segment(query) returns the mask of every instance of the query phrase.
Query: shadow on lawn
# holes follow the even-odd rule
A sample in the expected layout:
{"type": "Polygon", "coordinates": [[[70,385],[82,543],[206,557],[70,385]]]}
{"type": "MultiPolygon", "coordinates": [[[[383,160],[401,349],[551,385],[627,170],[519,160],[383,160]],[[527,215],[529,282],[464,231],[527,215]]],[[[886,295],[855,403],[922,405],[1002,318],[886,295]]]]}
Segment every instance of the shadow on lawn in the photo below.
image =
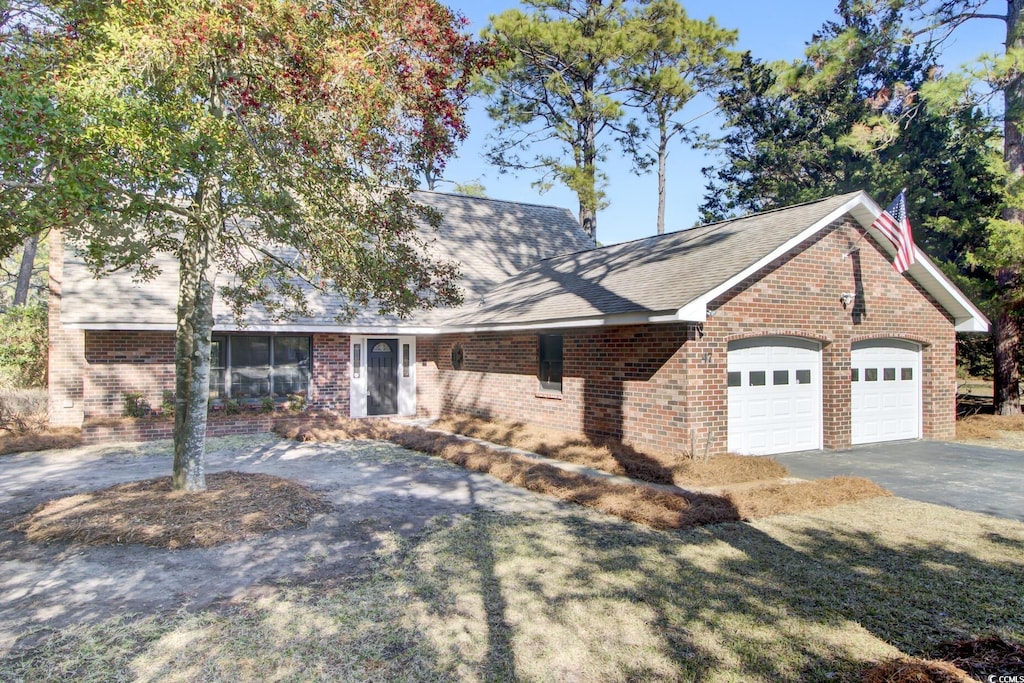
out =
{"type": "Polygon", "coordinates": [[[514,677],[579,680],[708,679],[725,670],[751,680],[840,680],[855,677],[866,662],[896,655],[886,643],[908,654],[927,657],[940,642],[994,633],[1019,642],[1024,636],[1024,569],[1017,558],[1024,556],[1024,532],[1015,538],[1000,533],[998,546],[989,545],[983,528],[974,535],[991,560],[958,543],[913,536],[895,544],[877,530],[853,531],[839,520],[801,525],[790,518],[764,525],[770,534],[754,525],[731,523],[678,532],[651,532],[624,523],[602,522],[570,515],[553,518],[478,512],[430,539],[417,553],[464,558],[464,565],[412,572],[410,580],[430,586],[434,606],[444,605],[424,627],[429,633],[453,615],[448,611],[474,594],[486,615],[487,651],[477,656],[488,677],[509,681],[514,677]]]}

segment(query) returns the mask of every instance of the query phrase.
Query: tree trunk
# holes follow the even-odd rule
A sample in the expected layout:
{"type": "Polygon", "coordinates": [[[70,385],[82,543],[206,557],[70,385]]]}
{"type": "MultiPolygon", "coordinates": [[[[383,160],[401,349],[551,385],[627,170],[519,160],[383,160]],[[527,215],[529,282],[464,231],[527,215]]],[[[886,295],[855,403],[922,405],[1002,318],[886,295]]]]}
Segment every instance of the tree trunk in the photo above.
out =
{"type": "Polygon", "coordinates": [[[996,321],[992,331],[994,343],[994,406],[996,414],[1007,415],[1015,415],[1021,413],[1019,361],[1019,354],[1021,341],[1020,332],[1020,321],[1013,310],[1004,310],[996,321]]]}
{"type": "Polygon", "coordinates": [[[195,213],[187,225],[179,259],[179,297],[175,343],[176,396],[175,404],[174,457],[172,482],[174,490],[205,491],[205,441],[209,399],[210,355],[213,320],[213,307],[216,272],[213,250],[220,236],[220,222],[216,204],[220,191],[218,180],[214,178],[201,185],[196,197],[195,213]]]}
{"type": "Polygon", "coordinates": [[[38,233],[25,239],[21,262],[13,301],[13,305],[17,306],[26,304],[31,282],[37,250],[39,237],[38,233]]]}
{"type": "Polygon", "coordinates": [[[580,156],[582,160],[582,186],[577,189],[580,205],[580,222],[585,232],[596,242],[596,229],[597,219],[596,212],[598,200],[596,163],[597,159],[595,120],[591,118],[583,122],[583,148],[580,156]]]}
{"type": "MultiPolygon", "coordinates": [[[[995,382],[994,407],[997,414],[1012,415],[1021,413],[1019,382],[1020,378],[1019,354],[1020,346],[1020,324],[1012,293],[1007,293],[1003,299],[993,331],[994,345],[994,368],[995,382]]],[[[1024,112],[1024,81],[1017,75],[1004,87],[1005,109],[1004,138],[1004,157],[1011,175],[1010,181],[1015,183],[1024,173],[1024,148],[1020,126],[1024,112]]],[[[1008,5],[1006,50],[1024,47],[1024,28],[1019,21],[1024,0],[1009,0],[1008,5]]],[[[1020,272],[1018,267],[1012,270],[1006,268],[996,275],[1000,287],[1019,287],[1020,272]]],[[[1020,223],[1024,222],[1024,211],[1010,207],[1004,214],[1004,219],[1020,223]]]]}
{"type": "MultiPolygon", "coordinates": [[[[576,180],[576,189],[580,206],[580,222],[584,231],[596,242],[597,208],[598,201],[596,165],[597,159],[596,127],[597,123],[597,116],[594,110],[593,96],[596,82],[595,65],[600,57],[593,54],[586,54],[583,62],[589,66],[590,73],[581,79],[583,93],[581,101],[583,113],[578,125],[581,127],[581,148],[577,154],[577,170],[582,171],[582,178],[576,180]]],[[[592,38],[596,29],[596,21],[601,4],[601,0],[588,0],[582,33],[584,37],[592,38]]]]}
{"type": "Polygon", "coordinates": [[[659,129],[658,160],[658,203],[657,226],[657,234],[662,236],[665,232],[666,181],[666,172],[669,138],[666,119],[663,115],[660,122],[659,129]]]}

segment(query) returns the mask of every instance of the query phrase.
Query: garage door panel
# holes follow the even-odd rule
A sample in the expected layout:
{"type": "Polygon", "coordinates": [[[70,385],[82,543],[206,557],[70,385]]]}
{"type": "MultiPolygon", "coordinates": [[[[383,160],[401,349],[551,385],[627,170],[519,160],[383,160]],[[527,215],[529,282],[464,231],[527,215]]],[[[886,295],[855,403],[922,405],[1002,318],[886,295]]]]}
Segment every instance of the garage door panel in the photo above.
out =
{"type": "Polygon", "coordinates": [[[900,340],[873,340],[854,344],[851,354],[851,402],[852,442],[856,444],[905,439],[919,438],[921,421],[920,380],[920,346],[900,340]]]}
{"type": "Polygon", "coordinates": [[[728,371],[732,379],[728,392],[729,408],[729,451],[747,454],[764,454],[821,448],[820,345],[806,340],[777,338],[759,338],[729,344],[728,371]]]}
{"type": "Polygon", "coordinates": [[[767,401],[754,399],[755,400],[750,400],[745,403],[746,407],[745,416],[748,419],[754,419],[767,417],[768,413],[768,405],[767,401]]]}

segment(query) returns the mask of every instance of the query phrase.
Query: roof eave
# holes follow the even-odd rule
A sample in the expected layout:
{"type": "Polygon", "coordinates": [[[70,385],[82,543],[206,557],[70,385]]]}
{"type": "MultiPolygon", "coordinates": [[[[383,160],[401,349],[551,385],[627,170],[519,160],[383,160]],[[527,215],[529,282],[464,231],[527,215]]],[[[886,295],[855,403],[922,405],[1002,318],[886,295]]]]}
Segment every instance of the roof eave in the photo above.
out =
{"type": "Polygon", "coordinates": [[[846,214],[855,212],[858,207],[862,206],[865,199],[870,200],[862,190],[853,196],[846,202],[792,238],[782,244],[763,257],[717,286],[685,304],[676,311],[677,318],[682,321],[703,323],[708,319],[708,306],[712,301],[767,265],[788,252],[846,214]]]}
{"type": "MultiPolygon", "coordinates": [[[[680,320],[692,322],[706,322],[709,315],[708,306],[713,300],[846,214],[850,214],[866,230],[871,233],[891,257],[895,256],[895,247],[872,225],[882,210],[867,193],[861,191],[852,196],[848,201],[762,258],[719,285],[681,307],[676,314],[680,320]]],[[[941,271],[927,255],[915,246],[915,263],[908,272],[953,318],[956,332],[988,332],[989,320],[941,271]]]]}
{"type": "MultiPolygon", "coordinates": [[[[926,290],[953,318],[956,332],[989,332],[990,322],[981,310],[956,286],[922,250],[915,245],[914,250],[915,262],[906,273],[926,290]]],[[[895,257],[896,247],[872,224],[883,211],[865,192],[863,196],[863,202],[859,210],[851,212],[863,228],[875,237],[876,243],[880,245],[890,257],[895,257]]]]}

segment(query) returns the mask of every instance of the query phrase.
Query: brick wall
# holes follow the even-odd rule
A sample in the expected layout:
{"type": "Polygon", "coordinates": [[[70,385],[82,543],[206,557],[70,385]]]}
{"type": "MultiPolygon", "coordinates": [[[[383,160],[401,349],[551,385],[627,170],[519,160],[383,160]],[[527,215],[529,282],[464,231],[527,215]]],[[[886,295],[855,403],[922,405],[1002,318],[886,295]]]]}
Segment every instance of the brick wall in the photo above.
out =
{"type": "Polygon", "coordinates": [[[48,363],[48,411],[50,424],[54,426],[81,426],[84,413],[83,405],[85,364],[84,353],[84,334],[81,330],[65,329],[61,323],[64,243],[60,230],[52,229],[49,236],[48,363]]]}
{"type": "Polygon", "coordinates": [[[713,314],[704,325],[647,325],[564,330],[564,378],[562,395],[546,395],[537,390],[537,333],[498,333],[440,336],[433,350],[437,371],[437,410],[486,414],[602,436],[611,435],[639,445],[673,451],[708,448],[711,453],[724,452],[727,442],[727,354],[729,341],[746,337],[781,335],[810,338],[822,343],[824,447],[841,448],[850,444],[850,348],[855,341],[889,336],[923,343],[923,431],[925,438],[950,438],[955,430],[955,334],[951,320],[923,290],[893,270],[890,261],[868,237],[858,242],[863,230],[850,219],[833,225],[717,299],[709,307],[713,314]],[[465,361],[462,371],[453,369],[449,355],[455,343],[463,346],[465,361]],[[846,292],[857,294],[854,304],[844,309],[839,297],[846,292]],[[843,257],[856,242],[858,249],[852,257],[843,257]]]}
{"type": "Polygon", "coordinates": [[[124,415],[125,409],[125,394],[137,392],[155,409],[161,405],[165,391],[174,392],[174,337],[172,332],[120,331],[107,330],[99,331],[90,330],[85,332],[85,352],[86,370],[83,374],[85,417],[103,417],[124,415]]]}
{"type": "MultiPolygon", "coordinates": [[[[154,417],[155,418],[124,419],[116,420],[88,418],[83,422],[82,439],[84,444],[105,443],[115,441],[134,442],[164,439],[171,439],[173,435],[173,419],[168,418],[154,417]]],[[[207,437],[257,434],[271,431],[276,417],[270,415],[256,414],[258,415],[210,415],[207,424],[207,437]]]]}
{"type": "MultiPolygon", "coordinates": [[[[76,412],[68,409],[51,412],[51,423],[55,414],[65,421],[59,424],[81,425],[83,418],[107,418],[125,415],[125,394],[137,392],[154,408],[160,407],[165,391],[174,391],[174,338],[171,332],[92,330],[86,332],[61,329],[51,317],[51,334],[59,335],[59,348],[51,356],[51,406],[56,399],[58,387],[70,387],[76,390],[74,401],[76,412]],[[61,359],[59,373],[54,359],[61,359]]],[[[347,415],[349,408],[349,336],[343,335],[315,334],[313,338],[313,376],[308,405],[315,408],[336,410],[347,415]]]]}
{"type": "Polygon", "coordinates": [[[349,373],[350,353],[350,335],[326,334],[313,334],[313,365],[311,387],[309,402],[310,406],[319,409],[329,409],[337,411],[344,415],[349,415],[350,397],[349,373]]]}
{"type": "MultiPolygon", "coordinates": [[[[424,418],[437,418],[441,412],[442,403],[440,383],[441,371],[439,367],[441,363],[439,355],[442,344],[436,337],[425,337],[421,336],[416,339],[416,397],[417,417],[424,418]]],[[[447,361],[450,368],[450,348],[449,346],[447,361]]]]}
{"type": "Polygon", "coordinates": [[[686,371],[682,348],[691,333],[687,324],[563,330],[563,386],[561,394],[539,390],[537,376],[537,333],[528,332],[513,334],[444,335],[437,340],[438,394],[441,410],[483,414],[582,432],[595,437],[610,436],[674,451],[686,449],[686,371]],[[458,343],[465,352],[462,370],[452,368],[451,350],[458,343]]]}

